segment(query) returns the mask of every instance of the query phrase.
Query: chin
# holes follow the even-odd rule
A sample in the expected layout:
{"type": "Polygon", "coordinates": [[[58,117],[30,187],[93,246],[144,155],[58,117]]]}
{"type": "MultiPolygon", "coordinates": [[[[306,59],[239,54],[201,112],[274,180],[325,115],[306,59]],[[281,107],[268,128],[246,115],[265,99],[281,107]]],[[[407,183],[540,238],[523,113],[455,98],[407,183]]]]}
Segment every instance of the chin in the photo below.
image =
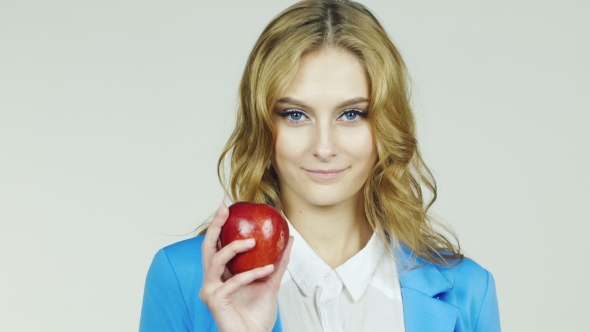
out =
{"type": "Polygon", "coordinates": [[[356,195],[342,195],[342,191],[332,189],[327,191],[319,190],[314,190],[313,193],[309,193],[306,195],[301,195],[302,200],[311,205],[319,207],[329,207],[338,205],[345,202],[349,204],[354,200],[356,195]],[[338,192],[340,194],[334,194],[338,192]]]}
{"type": "Polygon", "coordinates": [[[308,204],[319,207],[329,207],[334,206],[342,202],[341,200],[328,200],[320,198],[316,199],[307,200],[307,201],[308,204]]]}

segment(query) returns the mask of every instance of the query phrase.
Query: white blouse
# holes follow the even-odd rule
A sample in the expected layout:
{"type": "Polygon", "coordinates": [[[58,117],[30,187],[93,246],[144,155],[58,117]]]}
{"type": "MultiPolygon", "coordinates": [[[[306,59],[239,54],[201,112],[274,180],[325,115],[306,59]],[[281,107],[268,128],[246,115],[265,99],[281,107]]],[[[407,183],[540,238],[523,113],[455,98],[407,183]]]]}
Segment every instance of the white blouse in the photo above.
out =
{"type": "Polygon", "coordinates": [[[311,248],[289,222],[290,234],[295,238],[288,266],[282,281],[279,293],[279,306],[283,330],[287,332],[314,331],[334,332],[339,331],[367,331],[376,332],[380,331],[399,332],[404,331],[403,309],[400,285],[395,262],[392,255],[386,254],[385,246],[375,233],[365,247],[342,265],[334,269],[327,265],[311,248]]]}

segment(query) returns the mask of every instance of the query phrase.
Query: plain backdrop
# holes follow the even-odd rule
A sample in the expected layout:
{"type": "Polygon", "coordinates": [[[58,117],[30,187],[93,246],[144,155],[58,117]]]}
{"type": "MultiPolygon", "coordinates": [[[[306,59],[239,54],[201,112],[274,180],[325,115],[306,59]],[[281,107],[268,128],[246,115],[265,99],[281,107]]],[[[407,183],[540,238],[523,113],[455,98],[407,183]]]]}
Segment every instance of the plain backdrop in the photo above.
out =
{"type": "MultiPolygon", "coordinates": [[[[0,1],[0,331],[137,331],[145,276],[153,255],[161,247],[192,236],[192,231],[213,213],[225,197],[216,177],[216,161],[234,123],[238,82],[249,51],[267,22],[294,1],[153,1],[112,0],[72,1],[0,1]]],[[[478,1],[371,1],[362,2],[376,13],[405,58],[413,80],[413,97],[422,152],[439,183],[439,197],[433,212],[455,229],[467,254],[495,274],[504,331],[579,331],[587,329],[590,289],[588,284],[589,158],[590,90],[589,2],[512,0],[478,1]]]]}

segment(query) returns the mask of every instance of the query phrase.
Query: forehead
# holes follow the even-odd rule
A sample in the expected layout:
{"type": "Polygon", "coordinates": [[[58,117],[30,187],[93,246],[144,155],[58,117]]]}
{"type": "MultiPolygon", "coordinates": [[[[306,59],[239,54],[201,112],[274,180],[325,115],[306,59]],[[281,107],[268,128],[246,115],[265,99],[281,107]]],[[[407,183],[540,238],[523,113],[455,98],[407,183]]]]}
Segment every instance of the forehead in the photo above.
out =
{"type": "Polygon", "coordinates": [[[336,102],[353,98],[369,98],[369,81],[364,67],[360,60],[352,52],[339,48],[332,47],[313,52],[307,53],[302,56],[298,69],[294,77],[285,90],[281,97],[288,97],[309,102],[323,103],[336,102]]]}

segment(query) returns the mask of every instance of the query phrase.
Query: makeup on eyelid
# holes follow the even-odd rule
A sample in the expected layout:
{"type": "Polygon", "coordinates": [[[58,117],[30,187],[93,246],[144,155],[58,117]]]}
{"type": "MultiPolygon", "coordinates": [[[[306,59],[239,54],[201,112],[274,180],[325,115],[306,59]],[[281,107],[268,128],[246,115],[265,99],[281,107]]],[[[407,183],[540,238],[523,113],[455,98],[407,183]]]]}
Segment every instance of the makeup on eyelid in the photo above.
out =
{"type": "MultiPolygon", "coordinates": [[[[296,109],[288,109],[283,111],[277,111],[277,115],[285,119],[290,122],[295,123],[302,123],[301,118],[304,117],[310,120],[310,117],[304,111],[296,109]]],[[[348,118],[344,122],[348,122],[352,123],[360,121],[359,117],[364,118],[368,118],[368,112],[364,110],[355,108],[351,108],[344,111],[339,114],[336,118],[337,119],[344,117],[348,118]],[[349,118],[350,115],[354,116],[354,118],[349,118]]]]}

